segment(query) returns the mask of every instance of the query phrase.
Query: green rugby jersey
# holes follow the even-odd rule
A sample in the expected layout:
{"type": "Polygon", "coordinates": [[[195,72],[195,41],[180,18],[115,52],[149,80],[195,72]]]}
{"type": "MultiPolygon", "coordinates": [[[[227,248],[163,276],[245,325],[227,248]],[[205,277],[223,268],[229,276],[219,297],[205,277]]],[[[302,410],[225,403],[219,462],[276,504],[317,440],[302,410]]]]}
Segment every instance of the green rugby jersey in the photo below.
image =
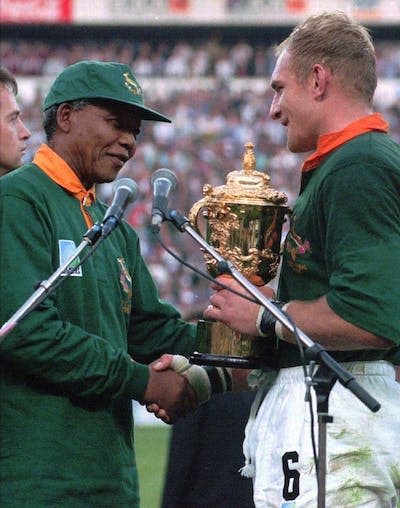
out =
{"type": "MultiPolygon", "coordinates": [[[[358,136],[342,145],[326,157],[316,169],[303,175],[302,189],[293,209],[289,233],[284,243],[283,262],[278,293],[279,300],[314,300],[326,294],[328,303],[335,313],[350,323],[393,341],[393,348],[386,350],[328,351],[338,361],[356,361],[384,359],[400,365],[400,146],[386,134],[378,132],[369,132],[358,136]]],[[[301,364],[296,346],[280,341],[278,346],[280,353],[279,367],[287,367],[301,364]]]]}
{"type": "MultiPolygon", "coordinates": [[[[126,222],[122,222],[86,262],[0,343],[0,504],[3,508],[86,507],[139,507],[139,494],[135,461],[131,399],[142,399],[148,380],[148,368],[145,364],[157,358],[164,352],[188,354],[195,349],[195,327],[182,321],[176,309],[161,300],[140,252],[137,234],[126,222]]],[[[33,163],[0,179],[0,231],[1,239],[0,262],[0,322],[4,323],[33,293],[38,282],[45,280],[60,266],[60,260],[80,244],[87,229],[79,200],[58,185],[33,163]]],[[[104,203],[96,201],[85,209],[95,222],[101,222],[106,210],[104,203]]]]}

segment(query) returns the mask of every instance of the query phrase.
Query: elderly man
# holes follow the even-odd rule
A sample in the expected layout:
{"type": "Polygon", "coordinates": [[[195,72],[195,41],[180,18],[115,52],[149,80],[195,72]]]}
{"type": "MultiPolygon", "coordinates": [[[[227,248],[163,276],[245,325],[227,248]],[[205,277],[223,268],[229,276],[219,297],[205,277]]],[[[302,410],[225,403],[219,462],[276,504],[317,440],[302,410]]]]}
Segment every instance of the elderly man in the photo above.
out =
{"type": "Polygon", "coordinates": [[[21,112],[16,99],[18,88],[16,79],[9,71],[0,66],[0,177],[22,165],[22,158],[26,149],[26,142],[29,138],[31,134],[24,124],[21,118],[21,112]]]}
{"type": "MultiPolygon", "coordinates": [[[[0,342],[0,483],[0,503],[2,507],[84,507],[139,506],[138,482],[135,463],[131,398],[143,403],[157,403],[168,409],[172,422],[197,406],[197,397],[186,379],[172,370],[157,372],[148,364],[167,351],[187,355],[195,348],[194,326],[184,322],[172,306],[159,300],[157,290],[140,253],[137,233],[126,223],[122,223],[86,262],[0,342]]],[[[81,241],[86,230],[104,217],[106,206],[96,199],[94,184],[114,181],[126,161],[134,155],[142,120],[169,121],[166,117],[144,105],[141,87],[127,65],[86,60],[68,67],[55,80],[44,102],[44,127],[48,142],[39,148],[32,163],[2,178],[0,184],[0,233],[1,237],[0,270],[1,323],[5,322],[30,296],[38,282],[47,279],[81,241]]],[[[15,112],[15,122],[21,122],[15,112]]]]}

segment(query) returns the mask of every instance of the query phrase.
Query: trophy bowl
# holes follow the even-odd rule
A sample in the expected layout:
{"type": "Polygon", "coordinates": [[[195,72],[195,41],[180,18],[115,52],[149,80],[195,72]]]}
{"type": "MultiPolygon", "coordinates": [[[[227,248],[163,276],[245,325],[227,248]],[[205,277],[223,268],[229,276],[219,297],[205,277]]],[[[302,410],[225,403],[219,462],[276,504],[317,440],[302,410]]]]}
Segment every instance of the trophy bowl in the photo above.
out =
{"type": "MultiPolygon", "coordinates": [[[[229,172],[225,185],[216,187],[206,184],[203,189],[204,198],[195,203],[189,212],[189,219],[194,229],[226,260],[232,263],[235,268],[254,285],[259,286],[266,284],[275,277],[279,265],[282,228],[288,210],[286,194],[271,188],[269,175],[256,170],[256,160],[253,143],[249,142],[245,146],[246,150],[243,156],[242,170],[229,172]],[[200,224],[200,217],[203,217],[203,229],[200,224]]],[[[268,338],[248,336],[234,331],[222,323],[208,320],[199,320],[197,335],[199,351],[193,354],[190,361],[195,363],[247,368],[255,368],[273,363],[274,348],[268,338]]],[[[217,261],[204,251],[204,257],[209,274],[215,277],[219,275],[217,261]]]]}

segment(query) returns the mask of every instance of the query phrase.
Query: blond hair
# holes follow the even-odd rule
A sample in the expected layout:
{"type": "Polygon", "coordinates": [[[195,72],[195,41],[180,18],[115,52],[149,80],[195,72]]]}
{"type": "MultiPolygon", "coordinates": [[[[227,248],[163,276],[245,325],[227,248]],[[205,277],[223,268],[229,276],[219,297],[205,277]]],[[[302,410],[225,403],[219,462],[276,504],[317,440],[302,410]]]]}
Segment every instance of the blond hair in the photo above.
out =
{"type": "Polygon", "coordinates": [[[290,54],[292,70],[302,83],[306,80],[314,64],[319,63],[327,66],[339,80],[344,90],[353,95],[371,104],[377,84],[376,62],[374,46],[370,35],[367,29],[352,20],[342,12],[330,12],[315,16],[311,16],[295,28],[289,36],[276,48],[279,56],[285,49],[290,54]]]}

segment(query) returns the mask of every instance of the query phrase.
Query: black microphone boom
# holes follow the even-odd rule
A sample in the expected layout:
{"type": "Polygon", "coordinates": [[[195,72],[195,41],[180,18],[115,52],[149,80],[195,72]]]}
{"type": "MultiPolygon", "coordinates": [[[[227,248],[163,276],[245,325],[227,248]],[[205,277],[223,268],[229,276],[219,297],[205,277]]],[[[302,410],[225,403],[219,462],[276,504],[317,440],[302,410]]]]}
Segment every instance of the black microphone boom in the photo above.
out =
{"type": "Polygon", "coordinates": [[[117,180],[116,180],[113,186],[114,197],[111,205],[107,210],[102,223],[102,236],[105,237],[109,235],[119,224],[128,205],[136,200],[139,194],[139,190],[135,181],[129,178],[122,178],[117,180]]]}
{"type": "Polygon", "coordinates": [[[175,175],[170,169],[162,168],[155,171],[152,175],[151,180],[151,184],[153,191],[153,196],[152,217],[151,222],[152,228],[156,231],[158,231],[161,223],[165,220],[167,214],[169,194],[174,191],[177,185],[177,180],[175,175]]]}

